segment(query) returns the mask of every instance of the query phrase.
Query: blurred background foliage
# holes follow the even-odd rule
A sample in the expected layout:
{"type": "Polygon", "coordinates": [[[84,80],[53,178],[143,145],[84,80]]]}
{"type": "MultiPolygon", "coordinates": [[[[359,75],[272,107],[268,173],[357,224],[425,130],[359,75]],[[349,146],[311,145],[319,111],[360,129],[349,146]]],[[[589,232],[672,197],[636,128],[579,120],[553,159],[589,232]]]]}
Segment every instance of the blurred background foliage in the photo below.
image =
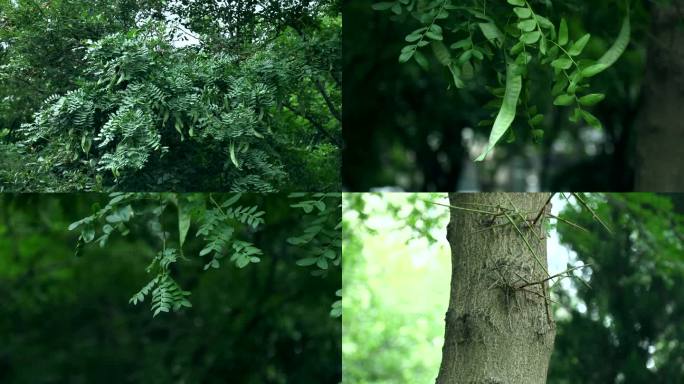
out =
{"type": "MultiPolygon", "coordinates": [[[[591,290],[576,279],[565,279],[555,283],[552,292],[557,335],[547,383],[671,383],[684,381],[684,298],[681,288],[684,284],[684,195],[626,194],[585,194],[589,203],[612,230],[611,235],[571,198],[568,204],[557,195],[554,199],[554,212],[586,228],[585,232],[562,223],[552,226],[548,245],[550,273],[560,272],[574,265],[592,264],[575,273],[589,283],[591,290]]],[[[344,238],[343,361],[344,382],[349,384],[410,383],[434,382],[439,367],[444,329],[444,316],[448,303],[451,272],[450,250],[445,238],[448,219],[448,208],[425,203],[426,200],[445,202],[445,194],[346,194],[343,203],[344,238]]]]}
{"type": "MultiPolygon", "coordinates": [[[[477,126],[478,122],[488,118],[493,111],[483,107],[493,98],[484,85],[496,85],[495,72],[482,70],[462,89],[453,88],[450,73],[430,54],[431,65],[427,72],[414,63],[400,64],[397,57],[405,43],[404,37],[421,24],[407,15],[392,16],[387,12],[373,11],[367,0],[346,0],[344,6],[344,37],[343,41],[345,150],[343,154],[343,182],[346,189],[352,191],[367,191],[374,188],[389,187],[410,191],[488,191],[493,190],[514,191],[557,190],[588,191],[626,191],[634,189],[635,156],[635,121],[642,103],[641,92],[646,64],[646,50],[650,19],[647,1],[631,1],[632,38],[628,49],[612,68],[591,80],[592,91],[606,94],[606,99],[592,110],[605,126],[602,130],[567,122],[568,109],[552,105],[550,76],[536,76],[530,95],[531,104],[537,105],[544,116],[544,139],[534,145],[525,124],[513,127],[517,141],[499,144],[492,158],[482,163],[472,162],[489,136],[491,126],[477,126]]],[[[612,44],[618,33],[623,12],[613,0],[586,1],[582,0],[558,1],[541,0],[533,2],[541,14],[556,22],[563,16],[567,19],[572,39],[591,32],[591,39],[585,50],[586,57],[597,58],[612,44]]],[[[542,73],[542,67],[529,69],[542,73]]]]}
{"type": "MultiPolygon", "coordinates": [[[[339,318],[330,317],[331,305],[341,284],[341,270],[332,268],[326,278],[312,276],[310,270],[294,264],[302,256],[285,242],[300,226],[301,210],[290,207],[293,202],[284,195],[250,195],[242,198],[266,210],[266,223],[250,240],[265,252],[262,261],[243,269],[227,264],[217,270],[201,271],[205,261],[196,256],[205,244],[193,234],[198,230],[193,223],[186,244],[187,260],[177,263],[173,272],[179,284],[191,292],[192,308],[152,318],[148,303],[134,307],[128,301],[151,277],[144,270],[160,247],[159,238],[152,235],[152,223],[142,222],[130,226],[131,234],[113,236],[103,249],[92,243],[82,248],[80,256],[74,254],[78,232],[66,230],[69,224],[90,214],[93,204],[105,205],[109,199],[106,195],[23,195],[1,194],[0,199],[0,296],[0,383],[223,383],[227,381],[243,383],[338,383],[341,379],[341,326],[339,318]]],[[[166,228],[177,226],[177,218],[170,214],[163,217],[166,228]]]]}

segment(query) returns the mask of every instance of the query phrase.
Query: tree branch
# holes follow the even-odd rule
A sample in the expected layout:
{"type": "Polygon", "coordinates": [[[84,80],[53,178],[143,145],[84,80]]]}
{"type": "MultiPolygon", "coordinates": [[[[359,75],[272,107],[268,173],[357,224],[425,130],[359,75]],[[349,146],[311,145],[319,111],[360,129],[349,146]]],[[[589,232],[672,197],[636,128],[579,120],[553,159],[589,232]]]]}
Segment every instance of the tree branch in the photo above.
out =
{"type": "Polygon", "coordinates": [[[337,139],[329,132],[318,122],[314,118],[308,114],[302,111],[300,111],[295,108],[289,103],[285,102],[284,104],[285,108],[308,121],[314,128],[329,139],[333,143],[339,147],[341,147],[341,142],[337,139]]]}
{"type": "Polygon", "coordinates": [[[336,108],[330,97],[327,93],[320,79],[317,78],[313,79],[317,89],[323,98],[328,108],[331,113],[338,121],[342,121],[340,112],[336,108]]]}

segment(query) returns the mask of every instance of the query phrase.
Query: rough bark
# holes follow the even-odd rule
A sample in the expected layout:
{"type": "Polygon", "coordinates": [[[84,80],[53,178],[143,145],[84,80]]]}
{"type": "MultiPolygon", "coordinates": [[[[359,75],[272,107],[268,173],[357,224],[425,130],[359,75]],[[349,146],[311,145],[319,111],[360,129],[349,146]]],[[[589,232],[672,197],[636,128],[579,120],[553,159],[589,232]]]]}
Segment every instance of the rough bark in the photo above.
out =
{"type": "Polygon", "coordinates": [[[644,104],[638,121],[637,136],[637,153],[638,157],[636,187],[637,191],[679,192],[684,191],[684,151],[681,146],[684,141],[684,120],[682,116],[684,101],[684,0],[675,0],[668,2],[653,2],[651,6],[652,20],[643,93],[644,104]]]}
{"type": "MultiPolygon", "coordinates": [[[[501,225],[509,221],[504,215],[496,217],[452,209],[447,234],[452,256],[452,277],[449,307],[446,316],[445,339],[437,384],[526,384],[545,383],[555,336],[555,328],[548,300],[548,288],[546,284],[534,284],[521,288],[527,282],[538,282],[546,277],[546,239],[541,233],[545,214],[533,225],[515,222],[538,257],[539,263],[513,226],[501,225]]],[[[450,194],[451,206],[490,210],[495,206],[510,208],[514,205],[531,223],[549,200],[549,193],[480,193],[476,194],[450,194]]],[[[545,211],[550,210],[550,203],[545,211]]]]}

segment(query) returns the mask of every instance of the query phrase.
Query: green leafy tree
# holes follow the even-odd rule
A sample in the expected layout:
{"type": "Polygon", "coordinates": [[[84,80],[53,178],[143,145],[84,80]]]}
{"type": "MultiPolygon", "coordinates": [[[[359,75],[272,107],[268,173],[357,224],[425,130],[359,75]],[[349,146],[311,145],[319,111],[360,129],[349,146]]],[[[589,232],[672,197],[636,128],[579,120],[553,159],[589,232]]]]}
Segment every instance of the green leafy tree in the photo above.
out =
{"type": "MultiPolygon", "coordinates": [[[[3,146],[0,179],[5,190],[56,191],[91,190],[230,190],[234,191],[333,190],[338,186],[340,133],[339,48],[340,22],[338,13],[321,5],[306,7],[309,23],[263,30],[278,7],[273,3],[267,17],[258,16],[258,10],[246,9],[240,12],[256,12],[253,27],[264,31],[250,35],[212,34],[208,21],[202,25],[190,24],[199,31],[184,30],[181,22],[161,15],[160,10],[177,11],[176,16],[192,19],[198,10],[171,4],[139,4],[136,24],[123,24],[117,33],[72,41],[74,57],[67,70],[56,69],[53,77],[68,81],[61,87],[48,87],[46,94],[30,94],[33,110],[38,100],[45,100],[31,122],[3,134],[9,144],[3,146]],[[191,35],[197,43],[182,48],[179,43],[191,35]]],[[[77,4],[63,12],[81,12],[88,16],[83,4],[77,4]]],[[[11,52],[21,46],[9,37],[7,46],[11,52]]],[[[8,111],[11,121],[25,121],[25,117],[8,111]]],[[[217,9],[212,25],[221,25],[221,11],[217,9]]],[[[12,79],[20,75],[10,70],[2,74],[12,79]]],[[[38,69],[49,66],[46,61],[31,65],[38,69]]],[[[29,81],[39,83],[39,77],[28,76],[29,81]]],[[[32,41],[20,42],[35,48],[32,41]]],[[[98,14],[94,18],[99,21],[105,16],[98,14]]]]}

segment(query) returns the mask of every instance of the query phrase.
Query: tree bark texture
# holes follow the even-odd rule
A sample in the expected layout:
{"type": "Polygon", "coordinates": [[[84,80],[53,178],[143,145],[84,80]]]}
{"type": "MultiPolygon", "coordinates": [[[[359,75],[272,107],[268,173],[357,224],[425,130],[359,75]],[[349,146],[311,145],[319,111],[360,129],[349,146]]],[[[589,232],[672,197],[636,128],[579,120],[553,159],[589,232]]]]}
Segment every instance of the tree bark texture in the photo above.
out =
{"type": "Polygon", "coordinates": [[[512,226],[505,215],[489,215],[452,208],[450,222],[447,228],[447,238],[450,244],[452,257],[452,277],[449,307],[446,316],[445,339],[437,384],[528,384],[545,383],[555,336],[555,327],[548,297],[548,287],[546,283],[533,284],[547,278],[546,239],[543,227],[550,205],[548,193],[459,193],[450,195],[450,205],[457,207],[495,212],[502,212],[498,207],[518,210],[520,214],[509,212],[509,216],[515,221],[516,227],[512,226]],[[544,212],[533,225],[540,210],[544,212]]]}
{"type": "Polygon", "coordinates": [[[637,127],[637,163],[636,191],[679,192],[684,191],[684,122],[682,116],[684,105],[684,0],[674,0],[669,2],[652,2],[651,7],[652,20],[647,59],[647,66],[643,89],[643,104],[637,127]]]}

